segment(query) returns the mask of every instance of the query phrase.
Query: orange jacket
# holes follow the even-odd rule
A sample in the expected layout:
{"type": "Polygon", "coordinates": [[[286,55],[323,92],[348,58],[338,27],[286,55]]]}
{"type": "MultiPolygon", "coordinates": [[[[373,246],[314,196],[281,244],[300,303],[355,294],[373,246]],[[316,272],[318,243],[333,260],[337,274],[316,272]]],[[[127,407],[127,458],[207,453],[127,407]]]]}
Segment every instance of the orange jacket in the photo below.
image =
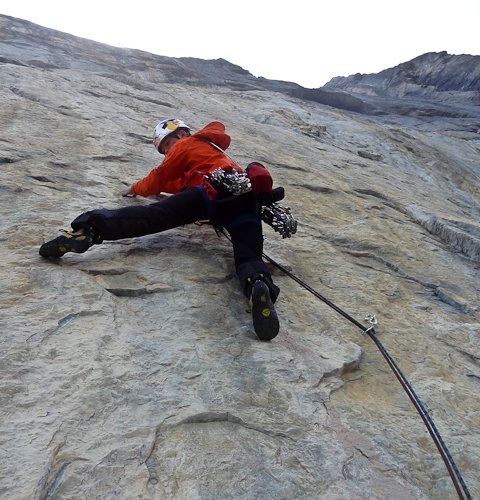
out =
{"type": "Polygon", "coordinates": [[[218,121],[210,123],[201,130],[191,136],[180,139],[173,145],[166,155],[161,165],[152,170],[146,177],[133,184],[132,189],[135,194],[143,196],[157,195],[163,192],[176,193],[186,188],[201,185],[204,180],[203,175],[219,168],[229,171],[233,170],[244,171],[225,155],[206,141],[211,141],[224,150],[230,145],[230,137],[226,134],[224,125],[218,121]]]}

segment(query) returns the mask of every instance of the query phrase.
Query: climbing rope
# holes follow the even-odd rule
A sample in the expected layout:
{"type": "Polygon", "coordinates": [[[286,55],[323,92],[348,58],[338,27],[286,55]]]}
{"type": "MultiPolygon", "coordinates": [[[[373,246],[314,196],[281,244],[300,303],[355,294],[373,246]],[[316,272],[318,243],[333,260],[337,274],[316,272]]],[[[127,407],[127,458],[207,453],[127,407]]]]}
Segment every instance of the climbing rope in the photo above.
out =
{"type": "MultiPolygon", "coordinates": [[[[367,316],[365,319],[371,324],[367,328],[350,315],[321,294],[280,264],[264,253],[261,253],[263,257],[274,266],[295,281],[301,286],[356,326],[365,334],[371,338],[383,356],[412,402],[416,410],[422,419],[444,462],[458,495],[461,500],[471,500],[472,497],[454,460],[433,421],[427,409],[414,390],[412,386],[400,369],[390,354],[377,337],[373,326],[377,323],[374,315],[367,316]]],[[[291,217],[294,224],[291,231],[284,234],[262,214],[262,219],[274,227],[274,230],[281,233],[283,237],[289,237],[297,232],[297,222],[291,217]]],[[[214,143],[209,141],[211,145],[221,152],[237,165],[238,165],[226,152],[214,143]]],[[[217,234],[222,234],[231,242],[230,238],[222,228],[216,228],[217,234]]],[[[286,228],[285,223],[283,215],[280,220],[286,228]]],[[[290,212],[287,208],[288,214],[286,215],[290,216],[290,212]]]]}
{"type": "MultiPolygon", "coordinates": [[[[373,341],[383,356],[404,389],[424,423],[442,458],[448,471],[454,486],[458,495],[461,500],[471,500],[472,497],[454,460],[431,417],[426,407],[414,390],[410,383],[398,366],[393,358],[375,334],[374,325],[378,323],[374,315],[367,315],[366,320],[371,324],[367,328],[349,314],[322,295],[290,271],[270,257],[266,254],[262,253],[263,258],[269,262],[317,298],[322,301],[361,330],[363,334],[368,335],[373,341]]],[[[223,234],[231,243],[231,239],[222,228],[217,228],[217,234],[223,234]]]]}
{"type": "Polygon", "coordinates": [[[375,316],[367,316],[367,320],[370,322],[371,326],[367,327],[363,325],[339,307],[311,287],[283,266],[264,253],[263,257],[269,262],[304,288],[359,328],[362,332],[370,337],[378,348],[397,378],[413,404],[423,421],[437,448],[446,466],[455,488],[460,499],[472,500],[471,495],[455,462],[425,406],[415,391],[390,354],[377,337],[373,326],[376,322],[375,316]]]}

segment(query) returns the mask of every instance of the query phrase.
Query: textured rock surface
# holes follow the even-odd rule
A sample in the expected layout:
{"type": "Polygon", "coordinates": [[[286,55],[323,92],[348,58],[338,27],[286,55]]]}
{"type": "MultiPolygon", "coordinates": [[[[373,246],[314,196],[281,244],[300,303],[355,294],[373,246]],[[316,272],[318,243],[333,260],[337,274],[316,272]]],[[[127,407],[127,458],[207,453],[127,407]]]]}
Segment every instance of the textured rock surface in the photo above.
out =
{"type": "MultiPolygon", "coordinates": [[[[256,340],[234,274],[229,243],[207,227],[190,226],[140,239],[107,242],[82,255],[67,255],[59,264],[40,259],[37,247],[85,209],[147,203],[148,199],[122,199],[120,189],[142,176],[160,160],[150,144],[151,130],[160,117],[179,115],[196,129],[213,119],[223,120],[233,138],[231,153],[241,164],[256,159],[268,165],[300,222],[297,236],[283,242],[267,226],[265,251],[360,321],[367,312],[378,314],[378,334],[429,408],[474,497],[479,497],[480,407],[479,216],[480,212],[479,135],[468,128],[472,117],[430,120],[396,115],[366,117],[267,91],[240,92],[227,87],[201,87],[168,82],[164,72],[148,65],[137,77],[104,67],[102,46],[68,36],[59,45],[51,44],[50,31],[1,17],[0,114],[1,270],[0,433],[0,497],[9,499],[52,498],[457,498],[448,473],[419,416],[369,339],[277,270],[274,277],[283,290],[278,304],[282,333],[269,345],[256,340]],[[71,68],[54,66],[62,54],[69,54],[71,68]]],[[[137,52],[108,48],[111,57],[135,67],[137,52]]]]}

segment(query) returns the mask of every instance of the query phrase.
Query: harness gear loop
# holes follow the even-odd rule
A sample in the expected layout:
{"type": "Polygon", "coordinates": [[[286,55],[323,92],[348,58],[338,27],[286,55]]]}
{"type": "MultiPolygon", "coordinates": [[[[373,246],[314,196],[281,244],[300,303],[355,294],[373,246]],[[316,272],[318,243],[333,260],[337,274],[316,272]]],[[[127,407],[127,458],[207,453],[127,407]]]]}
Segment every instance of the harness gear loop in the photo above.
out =
{"type": "Polygon", "coordinates": [[[221,197],[225,196],[238,196],[253,190],[249,179],[246,173],[239,173],[235,170],[229,171],[219,168],[209,173],[204,175],[205,178],[217,192],[221,197]]]}
{"type": "MultiPolygon", "coordinates": [[[[255,192],[257,200],[261,207],[260,214],[263,222],[269,225],[284,238],[289,238],[297,232],[297,222],[291,212],[290,207],[281,206],[276,202],[284,198],[284,192],[283,188],[277,188],[268,193],[262,192],[255,192]]],[[[236,196],[243,194],[252,190],[252,185],[247,173],[240,174],[236,171],[228,172],[222,169],[218,169],[204,176],[221,197],[226,192],[232,196],[236,196]]],[[[240,168],[238,164],[221,148],[212,141],[208,141],[214,148],[221,152],[236,165],[240,168]]]]}

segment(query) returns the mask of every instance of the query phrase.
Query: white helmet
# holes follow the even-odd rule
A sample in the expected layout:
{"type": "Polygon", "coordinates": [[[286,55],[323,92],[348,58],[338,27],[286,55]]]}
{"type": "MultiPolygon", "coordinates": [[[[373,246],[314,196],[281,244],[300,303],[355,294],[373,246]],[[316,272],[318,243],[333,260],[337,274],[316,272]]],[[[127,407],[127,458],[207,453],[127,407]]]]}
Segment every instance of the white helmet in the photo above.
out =
{"type": "Polygon", "coordinates": [[[178,119],[166,119],[157,124],[154,134],[153,139],[153,143],[155,147],[159,152],[163,154],[161,148],[161,144],[164,139],[169,135],[175,132],[179,129],[185,129],[190,135],[190,127],[182,121],[178,119]]]}

